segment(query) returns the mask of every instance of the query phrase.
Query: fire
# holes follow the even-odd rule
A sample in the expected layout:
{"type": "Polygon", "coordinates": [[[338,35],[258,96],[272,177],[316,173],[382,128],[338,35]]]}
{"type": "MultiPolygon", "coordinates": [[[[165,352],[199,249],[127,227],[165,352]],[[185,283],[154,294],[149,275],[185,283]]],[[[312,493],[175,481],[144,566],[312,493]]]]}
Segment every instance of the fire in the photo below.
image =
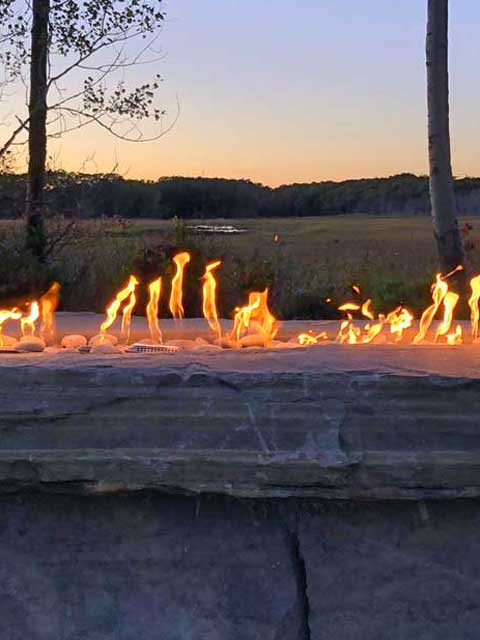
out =
{"type": "Polygon", "coordinates": [[[114,323],[122,303],[130,297],[130,301],[123,311],[122,326],[122,337],[125,337],[125,333],[127,331],[129,335],[131,314],[136,303],[135,290],[139,283],[135,276],[131,275],[129,278],[128,284],[117,294],[115,299],[108,307],[106,311],[106,318],[100,327],[100,334],[103,338],[107,331],[114,323]]]}
{"type": "Polygon", "coordinates": [[[172,315],[175,319],[181,319],[184,317],[183,298],[183,282],[185,266],[190,262],[191,258],[190,254],[187,252],[182,252],[174,256],[173,261],[176,267],[176,271],[171,283],[171,292],[169,304],[169,308],[172,315]]]}
{"type": "Polygon", "coordinates": [[[139,283],[137,279],[134,276],[131,280],[131,287],[129,299],[123,310],[122,316],[121,329],[121,340],[128,344],[130,337],[131,321],[131,317],[136,304],[136,298],[135,291],[136,287],[139,283]]]}
{"type": "Polygon", "coordinates": [[[470,308],[471,312],[471,316],[472,332],[473,340],[476,340],[478,336],[478,331],[480,315],[479,307],[480,293],[480,275],[479,275],[472,278],[470,282],[472,293],[468,301],[470,308]]]}
{"type": "Polygon", "coordinates": [[[395,336],[395,341],[400,342],[403,336],[404,331],[412,326],[414,318],[413,314],[407,309],[403,307],[399,307],[388,314],[386,318],[386,323],[390,325],[390,333],[395,336]]]}
{"type": "Polygon", "coordinates": [[[148,288],[149,290],[149,301],[146,308],[146,312],[150,336],[153,341],[157,343],[162,343],[162,333],[160,328],[158,316],[159,302],[161,294],[162,282],[162,278],[160,277],[150,283],[148,288]]]}
{"type": "Polygon", "coordinates": [[[38,319],[40,315],[39,305],[37,301],[33,301],[30,305],[30,312],[28,316],[22,317],[20,321],[21,327],[22,336],[34,336],[36,328],[35,324],[38,319]]]}
{"type": "Polygon", "coordinates": [[[360,305],[350,302],[348,302],[343,304],[337,309],[340,311],[344,311],[348,312],[349,311],[356,311],[360,309],[360,305]]]}
{"type": "Polygon", "coordinates": [[[302,333],[298,335],[297,339],[299,343],[304,346],[308,346],[318,344],[320,340],[328,340],[328,334],[324,331],[314,336],[312,332],[306,333],[302,333]]]}
{"type": "Polygon", "coordinates": [[[268,307],[268,287],[262,292],[250,292],[248,300],[248,304],[235,310],[233,328],[230,334],[230,340],[236,347],[241,346],[241,338],[245,335],[252,332],[258,333],[261,337],[265,347],[269,346],[277,334],[279,326],[275,318],[271,313],[268,307]]]}
{"type": "Polygon", "coordinates": [[[462,344],[463,340],[463,333],[461,325],[457,324],[454,333],[449,333],[451,334],[446,335],[447,344],[450,345],[455,345],[462,344]]]}
{"type": "Polygon", "coordinates": [[[379,315],[379,321],[373,324],[367,323],[364,328],[366,335],[362,337],[362,342],[365,344],[375,341],[374,340],[381,332],[383,328],[385,322],[385,318],[383,315],[379,315]]]}
{"type": "Polygon", "coordinates": [[[421,316],[419,330],[413,340],[414,344],[417,344],[424,340],[431,324],[448,291],[448,283],[443,279],[441,274],[437,274],[435,283],[432,287],[432,294],[433,304],[428,307],[421,316]]]}
{"type": "Polygon", "coordinates": [[[213,274],[214,271],[221,265],[221,261],[217,260],[207,265],[203,279],[203,314],[212,330],[217,333],[219,340],[221,337],[221,326],[218,318],[216,296],[217,283],[213,274]]]}
{"type": "Polygon", "coordinates": [[[459,299],[459,295],[453,292],[448,291],[445,296],[443,300],[444,310],[444,316],[442,321],[438,328],[436,333],[435,340],[436,341],[442,336],[446,335],[449,331],[452,323],[453,317],[453,312],[457,304],[459,299]]]}
{"type": "Polygon", "coordinates": [[[18,320],[21,318],[22,314],[17,308],[13,308],[9,310],[0,310],[0,347],[5,346],[3,335],[3,326],[7,321],[12,320],[18,320]]]}
{"type": "Polygon", "coordinates": [[[49,289],[40,299],[41,322],[40,331],[40,336],[46,344],[54,344],[56,340],[55,313],[59,303],[60,287],[60,283],[54,282],[49,289]]]}
{"type": "Polygon", "coordinates": [[[371,306],[371,299],[367,299],[367,301],[362,305],[361,310],[362,314],[367,318],[371,320],[374,320],[374,315],[370,308],[371,306]]]}
{"type": "Polygon", "coordinates": [[[342,344],[346,343],[351,344],[355,344],[360,341],[361,329],[357,327],[353,324],[353,320],[352,315],[348,312],[346,320],[342,321],[339,332],[337,336],[336,341],[342,344]]]}

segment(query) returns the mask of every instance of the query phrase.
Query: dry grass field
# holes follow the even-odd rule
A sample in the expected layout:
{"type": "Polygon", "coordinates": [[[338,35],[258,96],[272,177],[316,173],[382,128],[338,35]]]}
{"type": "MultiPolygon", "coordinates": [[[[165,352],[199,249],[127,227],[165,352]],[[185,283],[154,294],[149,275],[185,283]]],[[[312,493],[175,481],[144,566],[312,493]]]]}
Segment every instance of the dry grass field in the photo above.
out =
{"type": "MultiPolygon", "coordinates": [[[[52,261],[53,274],[64,286],[63,303],[65,309],[100,310],[130,271],[139,271],[146,277],[157,272],[170,277],[170,254],[178,249],[192,249],[196,260],[187,283],[191,290],[188,314],[198,316],[198,297],[199,281],[205,262],[220,257],[224,263],[219,275],[219,287],[223,315],[230,315],[234,306],[241,303],[249,289],[270,286],[273,309],[282,317],[327,317],[335,314],[335,303],[351,295],[351,284],[358,284],[368,297],[372,297],[378,311],[384,311],[401,302],[418,311],[430,302],[429,285],[437,268],[436,253],[430,217],[374,217],[352,215],[312,218],[163,221],[146,219],[122,221],[86,221],[79,224],[64,244],[60,243],[52,261]],[[237,234],[205,234],[190,230],[197,225],[231,225],[244,232],[237,234]],[[332,298],[333,303],[325,303],[326,298],[332,298]]],[[[472,227],[468,235],[470,261],[480,269],[479,232],[476,219],[468,219],[472,227]]],[[[8,237],[20,237],[18,222],[0,222],[0,237],[8,254],[8,237]]],[[[0,278],[11,280],[8,255],[2,250],[4,264],[0,266],[0,278]]],[[[28,287],[28,273],[21,278],[22,268],[17,264],[22,291],[28,287]]],[[[8,290],[16,289],[14,280],[8,290]]],[[[54,231],[61,236],[61,226],[54,231]]],[[[461,220],[462,228],[468,220],[461,220]]]]}
{"type": "MultiPolygon", "coordinates": [[[[222,241],[231,251],[245,256],[262,252],[268,255],[272,250],[275,236],[278,235],[279,241],[286,251],[295,255],[301,266],[311,266],[317,263],[329,262],[341,271],[346,263],[354,270],[367,261],[378,259],[380,267],[406,270],[414,275],[429,269],[436,270],[436,254],[430,217],[386,217],[351,215],[304,218],[239,219],[191,220],[185,221],[186,226],[205,225],[231,225],[246,232],[222,237],[222,241]]],[[[127,232],[118,229],[117,233],[152,238],[164,236],[172,226],[172,221],[144,220],[130,220],[127,232]]],[[[470,218],[459,221],[462,227],[467,221],[473,228],[469,237],[475,242],[476,236],[480,241],[480,219],[470,218]]],[[[480,266],[480,246],[471,253],[471,259],[480,266]]]]}

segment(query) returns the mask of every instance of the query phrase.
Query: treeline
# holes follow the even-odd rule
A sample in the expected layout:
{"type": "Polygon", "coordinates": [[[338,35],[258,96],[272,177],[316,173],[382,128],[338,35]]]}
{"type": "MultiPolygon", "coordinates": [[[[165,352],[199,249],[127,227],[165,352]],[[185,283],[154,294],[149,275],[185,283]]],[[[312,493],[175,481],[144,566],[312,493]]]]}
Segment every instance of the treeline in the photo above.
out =
{"type": "MultiPolygon", "coordinates": [[[[128,218],[156,218],[167,219],[176,216],[183,218],[219,218],[313,216],[351,214],[359,213],[381,215],[426,214],[430,209],[427,177],[404,174],[390,177],[304,184],[293,184],[272,188],[246,180],[211,178],[169,177],[153,181],[130,180],[114,174],[94,174],[49,172],[46,197],[48,209],[52,212],[70,217],[94,218],[104,216],[118,216],[128,218]]],[[[23,215],[25,196],[25,174],[2,173],[0,177],[0,218],[14,218],[23,215]]],[[[465,178],[454,181],[459,212],[469,214],[480,214],[480,178],[465,178]]]]}

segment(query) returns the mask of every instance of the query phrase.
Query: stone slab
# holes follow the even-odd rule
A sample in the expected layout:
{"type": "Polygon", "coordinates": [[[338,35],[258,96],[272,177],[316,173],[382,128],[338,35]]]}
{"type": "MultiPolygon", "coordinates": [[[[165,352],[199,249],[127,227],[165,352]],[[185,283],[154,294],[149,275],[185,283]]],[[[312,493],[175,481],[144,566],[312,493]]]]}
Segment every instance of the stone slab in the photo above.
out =
{"type": "Polygon", "coordinates": [[[182,352],[174,356],[121,354],[110,356],[67,354],[1,355],[0,364],[0,492],[34,487],[46,491],[70,491],[91,493],[153,489],[168,492],[228,494],[243,497],[281,497],[296,496],[347,499],[413,499],[475,497],[480,495],[480,414],[479,345],[459,347],[367,346],[328,345],[305,349],[221,351],[209,353],[182,352]]]}
{"type": "Polygon", "coordinates": [[[0,633],[2,640],[255,640],[384,640],[435,640],[439,638],[477,640],[480,621],[480,538],[480,505],[478,501],[359,503],[311,500],[231,500],[215,498],[166,497],[155,493],[106,496],[60,496],[25,493],[0,497],[0,633]]]}

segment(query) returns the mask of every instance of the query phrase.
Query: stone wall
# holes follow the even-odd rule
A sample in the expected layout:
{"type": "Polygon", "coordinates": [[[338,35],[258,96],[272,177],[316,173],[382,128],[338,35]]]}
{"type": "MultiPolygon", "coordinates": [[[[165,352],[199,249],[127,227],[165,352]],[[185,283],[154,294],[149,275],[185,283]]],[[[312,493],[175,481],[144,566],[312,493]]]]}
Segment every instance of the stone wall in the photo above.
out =
{"type": "Polygon", "coordinates": [[[27,494],[0,497],[0,633],[2,640],[330,640],[477,638],[480,624],[480,536],[480,510],[478,502],[464,501],[433,503],[360,503],[284,500],[240,500],[216,498],[193,498],[146,493],[97,497],[27,494]]]}

